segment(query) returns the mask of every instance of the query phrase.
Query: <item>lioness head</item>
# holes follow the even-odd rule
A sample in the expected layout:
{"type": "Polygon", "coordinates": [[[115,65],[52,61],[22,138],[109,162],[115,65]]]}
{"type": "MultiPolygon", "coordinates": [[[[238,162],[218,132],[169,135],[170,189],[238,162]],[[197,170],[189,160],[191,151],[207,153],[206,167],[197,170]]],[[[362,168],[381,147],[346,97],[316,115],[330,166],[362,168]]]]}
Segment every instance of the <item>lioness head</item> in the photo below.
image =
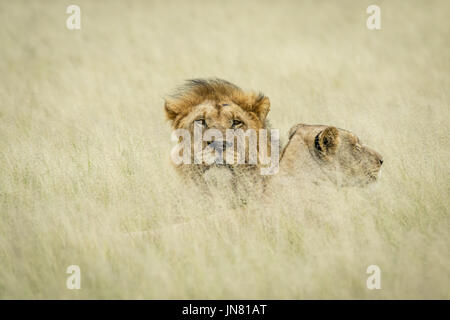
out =
{"type": "Polygon", "coordinates": [[[335,183],[341,186],[347,186],[364,185],[377,180],[380,174],[381,165],[383,164],[383,159],[381,155],[374,150],[363,144],[357,136],[349,131],[330,126],[298,124],[290,130],[289,141],[283,152],[279,170],[290,175],[297,176],[301,179],[320,179],[325,177],[335,183]]]}
{"type": "MultiPolygon", "coordinates": [[[[183,129],[190,134],[191,144],[190,156],[191,164],[179,163],[178,168],[192,176],[204,175],[212,168],[219,169],[235,176],[236,171],[245,168],[250,171],[259,165],[242,165],[249,163],[248,135],[245,139],[246,148],[237,148],[235,141],[238,137],[228,134],[236,131],[245,132],[249,129],[255,133],[258,140],[259,130],[266,128],[266,118],[270,108],[269,99],[261,93],[245,92],[234,84],[220,79],[196,79],[187,81],[185,85],[181,87],[165,101],[165,112],[168,119],[171,123],[173,129],[183,129]],[[238,159],[242,160],[237,169],[238,159]],[[200,135],[201,139],[197,139],[200,135]]],[[[181,153],[187,151],[182,149],[181,153]]]]}

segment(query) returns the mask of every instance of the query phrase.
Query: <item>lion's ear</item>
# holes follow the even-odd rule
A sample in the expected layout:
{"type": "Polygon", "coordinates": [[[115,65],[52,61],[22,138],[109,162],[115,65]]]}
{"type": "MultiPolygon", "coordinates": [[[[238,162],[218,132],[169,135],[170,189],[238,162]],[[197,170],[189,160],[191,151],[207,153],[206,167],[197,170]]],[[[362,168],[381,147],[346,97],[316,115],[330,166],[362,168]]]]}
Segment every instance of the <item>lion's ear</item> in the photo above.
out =
{"type": "Polygon", "coordinates": [[[179,113],[179,109],[178,105],[169,100],[166,100],[165,103],[164,107],[167,119],[173,121],[179,113]]]}
{"type": "Polygon", "coordinates": [[[257,115],[261,122],[264,122],[270,109],[270,102],[269,98],[261,94],[256,98],[256,99],[252,107],[253,111],[257,115]]]}
{"type": "Polygon", "coordinates": [[[315,146],[319,151],[323,152],[328,155],[332,155],[335,154],[337,149],[339,145],[339,131],[334,127],[328,127],[322,131],[316,136],[315,141],[315,146]]]}

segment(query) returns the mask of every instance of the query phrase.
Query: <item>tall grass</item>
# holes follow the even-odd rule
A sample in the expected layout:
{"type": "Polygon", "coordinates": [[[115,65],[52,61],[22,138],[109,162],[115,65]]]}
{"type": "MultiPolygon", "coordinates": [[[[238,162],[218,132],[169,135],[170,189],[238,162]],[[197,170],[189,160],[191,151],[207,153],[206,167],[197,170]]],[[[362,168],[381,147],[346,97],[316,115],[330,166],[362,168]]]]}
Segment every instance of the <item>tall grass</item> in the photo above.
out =
{"type": "Polygon", "coordinates": [[[448,53],[450,40],[449,1],[380,1],[383,28],[377,32],[366,29],[366,8],[374,1],[167,1],[78,1],[82,18],[81,30],[67,30],[65,8],[74,1],[4,1],[0,1],[0,234],[0,298],[76,299],[81,298],[333,298],[381,299],[450,298],[449,177],[450,63],[448,53]],[[351,130],[384,156],[383,175],[375,189],[346,189],[323,195],[316,189],[299,190],[287,185],[267,203],[250,202],[246,207],[233,209],[220,199],[213,201],[183,185],[170,164],[170,129],[163,116],[163,96],[186,78],[215,76],[227,79],[247,89],[261,90],[270,97],[272,106],[269,115],[273,128],[279,128],[284,138],[294,123],[329,124],[351,130]],[[381,268],[382,290],[368,290],[366,268],[373,263],[381,268]],[[67,266],[80,265],[82,290],[66,289],[67,266]]]}

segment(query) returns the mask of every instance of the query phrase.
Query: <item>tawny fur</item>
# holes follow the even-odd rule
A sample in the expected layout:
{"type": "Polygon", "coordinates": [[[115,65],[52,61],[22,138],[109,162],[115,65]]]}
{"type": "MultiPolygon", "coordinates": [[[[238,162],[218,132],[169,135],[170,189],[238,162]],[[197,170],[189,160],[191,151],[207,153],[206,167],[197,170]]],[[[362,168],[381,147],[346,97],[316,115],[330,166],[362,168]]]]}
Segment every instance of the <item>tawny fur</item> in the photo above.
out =
{"type": "MultiPolygon", "coordinates": [[[[268,125],[267,116],[270,109],[270,100],[261,93],[247,92],[227,81],[219,79],[194,79],[187,82],[166,99],[164,108],[168,119],[171,123],[173,129],[188,129],[193,137],[194,122],[200,118],[205,121],[205,127],[219,130],[225,134],[226,129],[232,129],[232,124],[235,119],[239,119],[242,123],[240,129],[244,130],[251,129],[255,130],[259,140],[258,129],[266,129],[268,125]]],[[[207,180],[222,179],[217,177],[209,178],[218,172],[218,176],[224,173],[229,176],[228,182],[224,180],[215,183],[219,189],[224,189],[226,194],[231,190],[240,196],[254,189],[264,188],[266,178],[260,174],[260,162],[254,165],[249,164],[245,165],[240,164],[223,166],[200,164],[181,164],[176,167],[178,171],[184,178],[209,187],[207,180]]],[[[269,153],[271,147],[268,145],[269,153]]]]}
{"type": "Polygon", "coordinates": [[[289,178],[303,184],[314,183],[329,182],[339,185],[364,185],[370,182],[377,180],[383,160],[381,155],[374,150],[366,146],[362,145],[357,136],[349,131],[330,126],[314,125],[296,124],[291,129],[289,133],[289,140],[282,153],[282,157],[280,163],[280,177],[289,178]]]}

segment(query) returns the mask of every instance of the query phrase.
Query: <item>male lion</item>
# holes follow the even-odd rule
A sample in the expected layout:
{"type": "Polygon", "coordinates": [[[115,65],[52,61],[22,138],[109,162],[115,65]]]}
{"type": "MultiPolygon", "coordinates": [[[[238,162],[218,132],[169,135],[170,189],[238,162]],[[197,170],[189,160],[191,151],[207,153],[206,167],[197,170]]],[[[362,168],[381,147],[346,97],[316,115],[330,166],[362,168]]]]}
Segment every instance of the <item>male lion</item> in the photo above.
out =
{"type": "MultiPolygon", "coordinates": [[[[260,173],[261,165],[259,157],[260,149],[260,129],[266,129],[268,123],[266,118],[270,108],[269,98],[260,93],[245,92],[234,84],[220,79],[194,79],[187,82],[165,101],[165,109],[166,115],[174,130],[188,132],[190,137],[190,149],[176,150],[172,154],[179,156],[187,156],[189,163],[182,162],[175,165],[183,177],[209,187],[214,186],[220,189],[229,188],[225,192],[241,193],[264,185],[265,177],[260,173]],[[246,145],[244,149],[238,148],[236,136],[228,137],[228,132],[251,132],[253,128],[254,137],[257,141],[256,162],[249,161],[251,157],[249,145],[250,135],[245,135],[242,143],[246,145]],[[216,133],[212,135],[206,136],[209,129],[214,129],[216,133]],[[194,141],[194,137],[198,137],[200,131],[201,141],[194,141]],[[216,161],[219,154],[222,161],[216,161]],[[238,158],[244,162],[238,163],[238,158]]],[[[267,151],[270,155],[270,140],[267,136],[267,151]]],[[[179,142],[187,138],[177,137],[179,142]]]]}
{"type": "Polygon", "coordinates": [[[291,177],[295,180],[304,183],[309,183],[320,184],[323,182],[331,182],[336,185],[341,186],[361,186],[376,181],[380,174],[380,171],[383,160],[382,156],[374,150],[362,144],[357,136],[349,131],[330,126],[298,124],[291,128],[289,135],[289,141],[282,153],[280,164],[280,176],[291,177]]]}

